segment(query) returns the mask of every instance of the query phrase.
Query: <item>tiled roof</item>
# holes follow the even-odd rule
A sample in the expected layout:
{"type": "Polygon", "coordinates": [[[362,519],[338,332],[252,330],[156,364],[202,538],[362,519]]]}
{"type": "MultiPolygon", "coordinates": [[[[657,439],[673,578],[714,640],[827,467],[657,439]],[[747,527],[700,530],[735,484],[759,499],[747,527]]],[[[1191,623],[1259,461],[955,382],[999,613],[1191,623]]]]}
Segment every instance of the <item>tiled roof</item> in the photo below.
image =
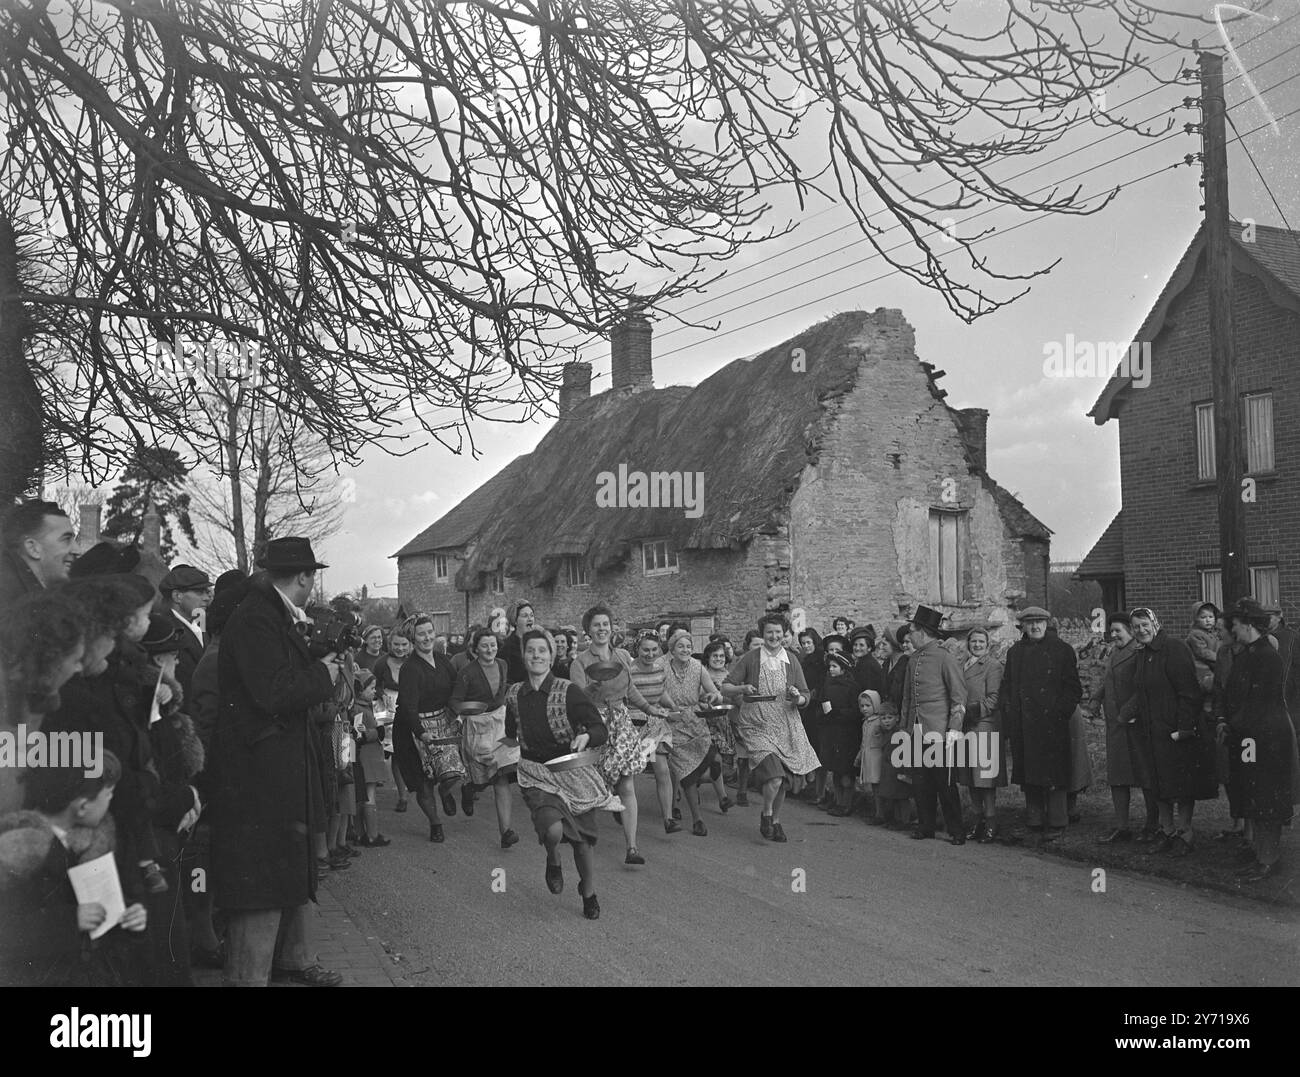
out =
{"type": "Polygon", "coordinates": [[[1117,514],[1080,564],[1073,576],[1078,579],[1094,579],[1122,575],[1124,571],[1124,550],[1122,520],[1122,512],[1117,514]]]}

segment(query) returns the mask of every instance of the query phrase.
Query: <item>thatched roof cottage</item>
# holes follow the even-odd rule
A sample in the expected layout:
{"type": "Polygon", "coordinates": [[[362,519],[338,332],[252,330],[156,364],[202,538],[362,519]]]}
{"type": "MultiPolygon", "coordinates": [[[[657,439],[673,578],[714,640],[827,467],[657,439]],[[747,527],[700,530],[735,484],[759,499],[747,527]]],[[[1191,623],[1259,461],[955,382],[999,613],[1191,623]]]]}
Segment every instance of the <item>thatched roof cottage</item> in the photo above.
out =
{"type": "Polygon", "coordinates": [[[862,623],[895,620],[921,602],[943,609],[953,624],[1006,623],[1016,606],[1045,602],[1051,532],[985,471],[986,410],[949,408],[934,367],[916,359],[913,329],[895,309],[840,314],[751,359],[734,360],[695,387],[653,388],[649,320],[634,314],[612,334],[612,389],[590,396],[591,365],[567,365],[557,421],[534,452],[520,457],[396,552],[401,606],[431,612],[445,630],[456,631],[523,597],[532,600],[543,623],[574,623],[597,598],[610,604],[624,627],[666,618],[689,620],[699,643],[711,630],[740,635],[767,609],[790,611],[818,628],[841,612],[862,623]]]}

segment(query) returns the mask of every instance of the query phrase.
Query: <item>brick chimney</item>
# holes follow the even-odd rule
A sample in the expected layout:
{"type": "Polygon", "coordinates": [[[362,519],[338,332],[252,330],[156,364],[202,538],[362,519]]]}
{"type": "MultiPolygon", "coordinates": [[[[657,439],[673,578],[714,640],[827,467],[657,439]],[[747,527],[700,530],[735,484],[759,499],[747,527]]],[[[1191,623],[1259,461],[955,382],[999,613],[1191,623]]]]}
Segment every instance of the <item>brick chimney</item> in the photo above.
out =
{"type": "Polygon", "coordinates": [[[563,417],[575,407],[590,398],[592,371],[592,364],[588,362],[569,362],[564,365],[558,403],[558,414],[563,417]]]}
{"type": "Polygon", "coordinates": [[[84,503],[79,506],[79,529],[77,539],[78,548],[82,553],[100,541],[101,511],[103,506],[99,503],[84,503]]]}
{"type": "Polygon", "coordinates": [[[632,306],[621,322],[613,327],[611,334],[611,372],[613,389],[639,392],[653,389],[652,350],[651,346],[652,328],[650,321],[639,309],[632,306]]]}
{"type": "Polygon", "coordinates": [[[989,413],[987,409],[977,408],[968,408],[957,411],[960,431],[974,465],[982,474],[987,472],[987,424],[989,413]]]}

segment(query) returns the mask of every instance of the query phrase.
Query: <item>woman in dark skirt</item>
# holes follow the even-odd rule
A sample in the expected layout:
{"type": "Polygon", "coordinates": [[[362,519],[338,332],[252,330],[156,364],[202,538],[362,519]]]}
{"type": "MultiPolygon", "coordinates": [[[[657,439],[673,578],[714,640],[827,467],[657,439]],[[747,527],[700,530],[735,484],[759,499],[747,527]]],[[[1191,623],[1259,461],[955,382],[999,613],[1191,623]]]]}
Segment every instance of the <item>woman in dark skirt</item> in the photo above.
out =
{"type": "Polygon", "coordinates": [[[466,775],[456,741],[459,725],[448,707],[457,678],[449,659],[434,649],[435,629],[431,618],[419,617],[413,625],[415,652],[401,668],[394,738],[396,758],[408,787],[417,791],[417,802],[430,822],[430,842],[442,843],[445,838],[437,807],[438,793],[447,816],[456,815],[455,795],[466,775]]]}
{"type": "Polygon", "coordinates": [[[567,754],[603,746],[608,734],[597,707],[579,687],[551,673],[555,650],[553,641],[547,632],[536,629],[526,632],[521,642],[527,680],[510,686],[506,696],[506,737],[519,743],[518,779],[523,799],[530,812],[539,841],[546,849],[545,881],[550,892],[558,895],[564,887],[558,847],[566,842],[572,846],[585,918],[595,920],[600,912],[594,888],[594,848],[597,839],[596,810],[621,811],[622,803],[610,793],[596,765],[558,772],[550,770],[545,763],[567,754]]]}
{"type": "Polygon", "coordinates": [[[841,817],[850,816],[854,781],[862,738],[862,721],[857,702],[859,690],[854,675],[854,658],[835,652],[827,660],[828,673],[824,683],[824,697],[820,705],[823,713],[820,741],[816,749],[824,769],[832,775],[835,789],[833,802],[825,806],[831,816],[841,817]]]}
{"type": "Polygon", "coordinates": [[[460,669],[451,701],[451,708],[460,715],[463,725],[462,757],[468,776],[462,790],[462,808],[467,816],[473,816],[475,791],[492,787],[502,849],[509,848],[519,840],[512,828],[510,783],[516,779],[517,749],[501,744],[504,733],[504,699],[508,684],[508,663],[497,655],[497,639],[490,630],[481,627],[470,636],[469,652],[475,659],[460,669]]]}

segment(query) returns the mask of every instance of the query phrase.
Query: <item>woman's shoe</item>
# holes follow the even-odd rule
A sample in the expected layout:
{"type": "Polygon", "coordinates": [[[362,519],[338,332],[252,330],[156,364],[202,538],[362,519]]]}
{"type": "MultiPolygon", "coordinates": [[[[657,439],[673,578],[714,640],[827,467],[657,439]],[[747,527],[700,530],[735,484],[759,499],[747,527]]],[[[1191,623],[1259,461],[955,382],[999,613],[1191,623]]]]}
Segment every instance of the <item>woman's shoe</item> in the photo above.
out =
{"type": "Polygon", "coordinates": [[[722,813],[726,814],[731,807],[734,806],[734,802],[728,797],[724,797],[719,803],[719,807],[722,813]]]}
{"type": "Polygon", "coordinates": [[[351,859],[345,855],[339,856],[335,854],[331,854],[327,859],[327,863],[330,870],[342,870],[351,867],[351,859]]]}
{"type": "Polygon", "coordinates": [[[469,786],[463,786],[461,796],[461,807],[466,817],[472,817],[474,813],[474,792],[469,786]]]}
{"type": "Polygon", "coordinates": [[[983,828],[983,817],[977,816],[971,825],[967,830],[965,836],[967,840],[974,840],[978,838],[983,828]]]}
{"type": "Polygon", "coordinates": [[[679,832],[682,828],[680,823],[675,819],[670,819],[665,821],[664,825],[666,834],[671,834],[679,832]]]}
{"type": "Polygon", "coordinates": [[[841,818],[850,816],[853,812],[849,806],[837,805],[828,809],[828,815],[834,817],[841,818]]]}
{"type": "Polygon", "coordinates": [[[772,817],[768,814],[760,814],[760,833],[765,838],[770,838],[772,830],[772,817]]]}
{"type": "Polygon", "coordinates": [[[545,880],[548,888],[552,894],[560,894],[563,889],[563,875],[562,866],[558,864],[553,865],[548,862],[545,869],[545,880]]]}
{"type": "Polygon", "coordinates": [[[362,842],[362,845],[367,848],[378,847],[385,847],[391,844],[391,840],[381,835],[373,838],[366,837],[362,842]]]}
{"type": "Polygon", "coordinates": [[[773,822],[771,829],[770,840],[776,843],[786,843],[788,840],[780,822],[773,822]]]}
{"type": "Polygon", "coordinates": [[[708,832],[705,823],[701,820],[696,820],[693,825],[692,830],[692,834],[696,836],[707,836],[708,832]]]}
{"type": "Polygon", "coordinates": [[[643,865],[646,863],[645,859],[639,852],[636,847],[628,847],[625,858],[625,864],[630,865],[643,865]]]}
{"type": "Polygon", "coordinates": [[[441,796],[441,800],[445,814],[449,817],[454,817],[456,814],[456,802],[454,796],[450,793],[446,793],[441,796]]]}
{"type": "Polygon", "coordinates": [[[405,813],[408,809],[408,801],[405,799],[399,799],[394,810],[398,813],[405,813]]]}
{"type": "Polygon", "coordinates": [[[583,914],[586,919],[591,920],[595,920],[599,918],[600,914],[600,908],[597,899],[595,892],[588,896],[583,896],[583,914]]]}
{"type": "Polygon", "coordinates": [[[442,843],[446,840],[442,824],[430,824],[429,841],[436,843],[442,843]]]}
{"type": "Polygon", "coordinates": [[[982,828],[977,838],[978,843],[983,844],[993,843],[996,839],[997,833],[995,824],[991,822],[986,822],[982,828]]]}
{"type": "Polygon", "coordinates": [[[682,814],[681,809],[675,806],[672,810],[672,819],[676,821],[681,821],[683,817],[682,814]]]}
{"type": "Polygon", "coordinates": [[[1129,842],[1133,840],[1133,834],[1130,828],[1121,827],[1113,830],[1107,835],[1101,838],[1096,839],[1096,843],[1101,844],[1112,844],[1129,842]]]}
{"type": "Polygon", "coordinates": [[[519,837],[513,829],[508,829],[501,835],[500,842],[500,848],[507,849],[520,841],[519,837]]]}

